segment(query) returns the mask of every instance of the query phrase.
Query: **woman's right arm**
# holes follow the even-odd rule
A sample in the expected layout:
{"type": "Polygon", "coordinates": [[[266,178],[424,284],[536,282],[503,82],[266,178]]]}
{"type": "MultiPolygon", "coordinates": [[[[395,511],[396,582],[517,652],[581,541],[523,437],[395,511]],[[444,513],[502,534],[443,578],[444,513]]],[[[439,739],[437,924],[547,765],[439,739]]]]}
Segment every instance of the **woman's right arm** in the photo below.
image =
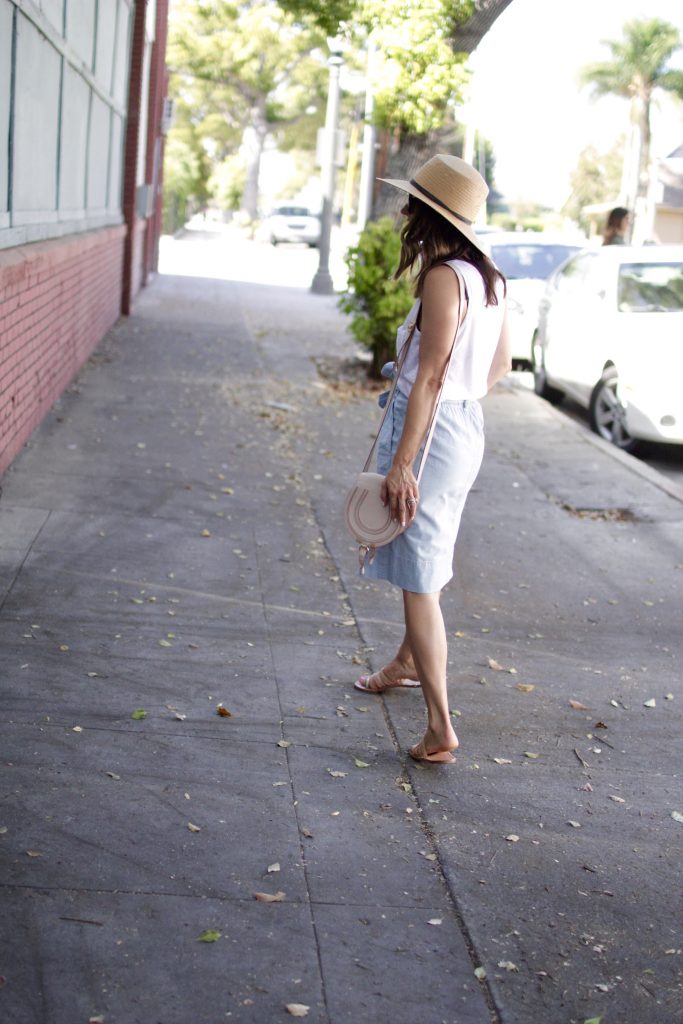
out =
{"type": "Polygon", "coordinates": [[[487,389],[491,390],[495,383],[507,374],[512,369],[511,347],[507,308],[506,308],[504,314],[499,340],[494,355],[487,379],[487,389]]]}

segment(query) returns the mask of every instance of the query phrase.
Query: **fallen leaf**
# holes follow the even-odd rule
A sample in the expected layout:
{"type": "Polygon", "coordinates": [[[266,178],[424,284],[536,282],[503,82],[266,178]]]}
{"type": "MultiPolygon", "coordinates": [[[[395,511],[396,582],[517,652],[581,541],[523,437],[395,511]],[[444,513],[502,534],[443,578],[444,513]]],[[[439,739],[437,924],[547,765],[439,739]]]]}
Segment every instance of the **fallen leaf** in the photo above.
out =
{"type": "Polygon", "coordinates": [[[206,930],[198,937],[197,941],[208,943],[216,942],[221,936],[221,932],[214,930],[206,930]]]}
{"type": "Polygon", "coordinates": [[[450,715],[453,717],[459,717],[463,716],[461,711],[456,709],[452,709],[451,711],[450,709],[450,715]]]}
{"type": "Polygon", "coordinates": [[[443,923],[441,918],[434,918],[430,919],[427,923],[430,925],[435,926],[439,926],[443,923]]]}
{"type": "Polygon", "coordinates": [[[646,701],[645,701],[643,706],[649,708],[655,708],[656,706],[656,700],[653,698],[646,701]]]}
{"type": "Polygon", "coordinates": [[[502,960],[498,962],[497,966],[504,969],[509,972],[518,972],[519,968],[513,962],[502,960]]]}
{"type": "Polygon", "coordinates": [[[7,834],[8,830],[8,826],[0,826],[0,835],[2,835],[7,834]]]}
{"type": "Polygon", "coordinates": [[[569,705],[575,710],[587,710],[587,706],[579,701],[577,700],[569,700],[569,705]]]}
{"type": "Polygon", "coordinates": [[[496,764],[502,765],[507,764],[512,764],[512,761],[510,759],[494,757],[493,760],[496,764]]]}
{"type": "Polygon", "coordinates": [[[540,755],[537,753],[526,751],[525,750],[524,755],[524,756],[530,759],[537,759],[540,755]]]}
{"type": "Polygon", "coordinates": [[[176,712],[174,715],[174,720],[185,721],[188,715],[180,713],[176,712]]]}
{"type": "Polygon", "coordinates": [[[105,1018],[101,1014],[96,1016],[89,1017],[88,1024],[105,1024],[105,1018]]]}
{"type": "Polygon", "coordinates": [[[273,787],[279,787],[286,786],[289,784],[285,781],[277,781],[273,783],[273,787]]]}
{"type": "Polygon", "coordinates": [[[201,828],[192,823],[193,822],[188,822],[187,828],[193,833],[197,833],[201,831],[201,828]]]}
{"type": "Polygon", "coordinates": [[[69,646],[65,644],[61,644],[60,646],[59,644],[59,650],[63,652],[65,652],[69,650],[69,646]]]}
{"type": "Polygon", "coordinates": [[[619,803],[626,803],[625,799],[619,796],[610,794],[609,798],[613,801],[619,803]]]}
{"type": "Polygon", "coordinates": [[[281,868],[279,863],[276,862],[268,866],[267,872],[270,873],[280,872],[281,868]]]}
{"type": "Polygon", "coordinates": [[[26,850],[26,854],[30,857],[33,858],[37,858],[43,856],[42,852],[33,850],[26,850]]]}
{"type": "Polygon", "coordinates": [[[131,716],[133,720],[141,720],[147,717],[147,711],[141,708],[136,708],[133,712],[131,716]]]}
{"type": "Polygon", "coordinates": [[[420,855],[426,859],[433,862],[437,860],[437,855],[434,853],[422,851],[419,851],[420,855]]]}
{"type": "Polygon", "coordinates": [[[671,814],[672,819],[680,823],[683,823],[683,813],[676,811],[672,811],[671,814]]]}
{"type": "Polygon", "coordinates": [[[172,647],[172,646],[171,642],[165,639],[160,639],[158,642],[159,645],[163,647],[168,648],[172,647]]]}
{"type": "Polygon", "coordinates": [[[520,837],[518,835],[514,834],[510,834],[505,837],[505,839],[509,842],[514,843],[518,842],[520,837]]]}
{"type": "Polygon", "coordinates": [[[104,772],[106,775],[114,780],[119,781],[121,777],[117,774],[113,772],[109,771],[104,772]]]}
{"type": "Polygon", "coordinates": [[[531,684],[517,683],[514,687],[519,691],[525,693],[531,693],[535,689],[535,685],[531,684]]]}
{"type": "Polygon", "coordinates": [[[674,700],[674,694],[672,693],[668,693],[665,695],[665,699],[669,701],[674,700]]]}
{"type": "Polygon", "coordinates": [[[254,898],[258,901],[268,903],[284,901],[285,893],[281,891],[277,891],[275,894],[271,894],[263,892],[258,892],[254,893],[254,898]]]}
{"type": "Polygon", "coordinates": [[[216,711],[216,715],[223,717],[231,717],[232,713],[226,708],[222,705],[218,705],[216,711]]]}
{"type": "Polygon", "coordinates": [[[83,732],[83,728],[80,726],[74,726],[72,730],[73,731],[79,733],[83,732]]]}
{"type": "Polygon", "coordinates": [[[487,975],[486,976],[486,971],[484,967],[480,966],[474,969],[474,974],[477,979],[481,981],[485,979],[487,975]]]}
{"type": "Polygon", "coordinates": [[[365,768],[370,767],[369,763],[363,761],[358,758],[353,757],[354,763],[357,768],[365,768]]]}
{"type": "Polygon", "coordinates": [[[574,828],[580,828],[581,824],[577,821],[569,820],[568,822],[567,820],[567,824],[574,828]]]}
{"type": "Polygon", "coordinates": [[[304,1017],[308,1015],[310,1007],[304,1004],[296,1003],[291,1003],[286,1005],[287,1012],[294,1017],[304,1017]]]}
{"type": "Polygon", "coordinates": [[[602,1019],[602,1015],[597,1017],[596,1017],[584,1020],[584,1024],[601,1024],[602,1019]]]}
{"type": "Polygon", "coordinates": [[[206,537],[210,537],[211,535],[210,531],[207,529],[203,529],[200,534],[200,536],[206,538],[206,537]]]}
{"type": "Polygon", "coordinates": [[[279,747],[283,748],[287,748],[291,745],[291,741],[283,740],[279,740],[276,745],[279,747]]]}
{"type": "Polygon", "coordinates": [[[335,770],[327,769],[329,775],[334,778],[343,778],[349,773],[335,770]]]}
{"type": "Polygon", "coordinates": [[[499,662],[494,659],[489,657],[487,661],[489,668],[495,671],[506,671],[503,667],[499,662]]]}
{"type": "Polygon", "coordinates": [[[312,832],[308,829],[302,826],[301,831],[302,835],[306,838],[311,839],[314,837],[312,832]]]}
{"type": "Polygon", "coordinates": [[[605,730],[609,727],[603,722],[601,721],[597,721],[599,722],[595,723],[594,728],[597,729],[605,730]]]}

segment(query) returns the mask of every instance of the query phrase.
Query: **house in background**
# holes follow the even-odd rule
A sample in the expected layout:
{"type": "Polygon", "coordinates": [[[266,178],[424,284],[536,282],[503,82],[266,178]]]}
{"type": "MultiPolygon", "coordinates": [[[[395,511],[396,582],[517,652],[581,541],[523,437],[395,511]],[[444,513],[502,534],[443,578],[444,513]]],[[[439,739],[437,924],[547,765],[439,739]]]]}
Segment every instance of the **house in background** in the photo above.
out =
{"type": "Polygon", "coordinates": [[[166,85],[165,58],[168,0],[0,0],[0,473],[7,466],[120,314],[129,312],[133,297],[155,269],[161,220],[161,186],[166,85]]]}
{"type": "MultiPolygon", "coordinates": [[[[647,240],[659,244],[683,244],[683,144],[669,155],[655,162],[648,199],[648,205],[651,212],[652,229],[647,240]]],[[[610,202],[585,206],[583,212],[590,222],[589,231],[589,238],[601,237],[607,216],[614,207],[628,205],[621,199],[616,199],[610,202]]]]}
{"type": "Polygon", "coordinates": [[[653,200],[655,209],[654,236],[656,242],[683,244],[683,144],[667,157],[658,162],[658,173],[654,187],[653,200]]]}

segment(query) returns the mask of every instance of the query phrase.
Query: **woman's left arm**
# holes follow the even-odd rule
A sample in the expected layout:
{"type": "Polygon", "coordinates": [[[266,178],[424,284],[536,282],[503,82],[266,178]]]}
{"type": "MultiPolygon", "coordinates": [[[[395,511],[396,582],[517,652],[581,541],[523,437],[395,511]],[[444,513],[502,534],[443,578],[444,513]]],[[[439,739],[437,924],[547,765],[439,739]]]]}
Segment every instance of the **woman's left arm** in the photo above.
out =
{"type": "Polygon", "coordinates": [[[383,483],[382,498],[390,504],[392,516],[404,525],[411,522],[416,513],[419,490],[412,468],[428,428],[440,391],[457,328],[460,309],[460,286],[458,278],[450,267],[442,264],[431,269],[425,279],[422,298],[420,352],[417,376],[409,396],[404,427],[391,467],[383,483]]]}

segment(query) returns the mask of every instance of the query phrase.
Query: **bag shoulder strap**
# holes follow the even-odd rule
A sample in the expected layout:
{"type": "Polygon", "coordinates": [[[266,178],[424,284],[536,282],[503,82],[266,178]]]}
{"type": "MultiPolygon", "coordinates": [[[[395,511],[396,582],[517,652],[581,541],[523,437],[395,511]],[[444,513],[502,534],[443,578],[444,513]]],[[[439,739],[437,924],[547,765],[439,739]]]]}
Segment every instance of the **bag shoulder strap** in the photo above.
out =
{"type": "Polygon", "coordinates": [[[371,464],[381,431],[383,425],[392,403],[394,399],[398,381],[415,333],[421,305],[420,303],[415,314],[415,318],[410,327],[408,336],[400,352],[397,360],[396,367],[388,399],[385,405],[378,429],[364,466],[363,472],[367,472],[371,464]]]}
{"type": "MultiPolygon", "coordinates": [[[[463,292],[466,296],[466,287],[462,274],[450,265],[459,283],[458,313],[457,324],[448,359],[437,398],[434,407],[427,432],[416,480],[419,483],[432,440],[435,428],[443,391],[450,367],[459,331],[462,324],[462,314],[463,292]]],[[[365,463],[363,472],[367,472],[371,464],[372,460],[386,416],[394,399],[398,380],[414,336],[421,307],[421,302],[416,312],[414,321],[411,327],[410,333],[401,351],[391,389],[378,430],[365,463]]]]}

